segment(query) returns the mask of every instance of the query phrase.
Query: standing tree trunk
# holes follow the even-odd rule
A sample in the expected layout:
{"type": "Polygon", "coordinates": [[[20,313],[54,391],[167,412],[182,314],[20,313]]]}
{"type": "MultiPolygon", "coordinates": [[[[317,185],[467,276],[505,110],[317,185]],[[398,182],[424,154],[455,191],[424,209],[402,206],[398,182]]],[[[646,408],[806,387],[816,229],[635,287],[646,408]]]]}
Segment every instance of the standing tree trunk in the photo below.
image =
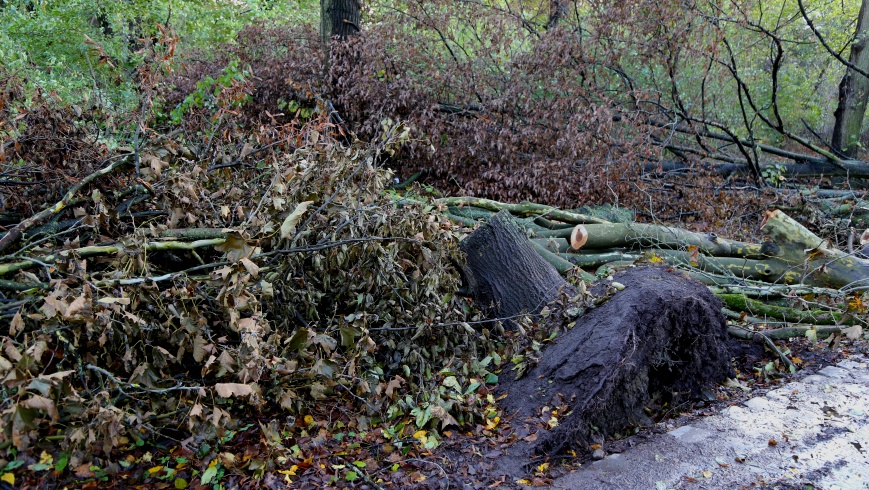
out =
{"type": "Polygon", "coordinates": [[[561,19],[565,18],[567,15],[567,4],[562,0],[549,0],[549,14],[546,29],[555,28],[561,19]]]}
{"type": "Polygon", "coordinates": [[[358,0],[321,0],[321,24],[320,29],[321,41],[326,45],[333,37],[337,36],[342,40],[360,31],[360,4],[358,0]]]}
{"type": "MultiPolygon", "coordinates": [[[[869,95],[869,78],[848,67],[839,87],[838,106],[834,114],[835,119],[832,137],[832,146],[850,157],[854,156],[857,149],[863,121],[869,95]]],[[[865,72],[869,71],[869,52],[866,48],[869,36],[869,0],[863,0],[859,14],[855,35],[848,62],[865,72]]]]}

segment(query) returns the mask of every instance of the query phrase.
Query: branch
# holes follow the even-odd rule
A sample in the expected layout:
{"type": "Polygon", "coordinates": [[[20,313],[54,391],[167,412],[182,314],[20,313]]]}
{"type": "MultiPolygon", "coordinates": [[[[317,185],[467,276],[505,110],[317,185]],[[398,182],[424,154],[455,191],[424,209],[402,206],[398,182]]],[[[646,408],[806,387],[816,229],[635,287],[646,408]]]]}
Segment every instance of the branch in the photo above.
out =
{"type": "Polygon", "coordinates": [[[60,201],[54,205],[21,222],[3,236],[0,240],[0,251],[4,250],[20,239],[25,231],[51,216],[60,212],[65,209],[79,191],[85,186],[99,177],[106,175],[118,168],[129,163],[130,155],[124,155],[122,159],[115,162],[110,165],[87,176],[71,187],[60,201]]]}
{"type": "Polygon", "coordinates": [[[863,70],[857,66],[844,59],[841,55],[833,50],[827,43],[815,26],[807,14],[802,0],[798,0],[799,9],[808,26],[812,31],[827,51],[838,61],[850,69],[868,78],[869,78],[869,73],[863,70]]]}
{"type": "MultiPolygon", "coordinates": [[[[107,255],[118,252],[122,247],[118,245],[104,245],[100,246],[89,246],[63,251],[38,258],[27,258],[17,262],[0,264],[0,276],[39,265],[50,265],[61,259],[69,258],[73,256],[84,257],[107,255]]],[[[202,247],[218,245],[225,242],[225,238],[212,238],[214,239],[198,240],[191,242],[168,241],[162,242],[147,242],[144,246],[145,252],[173,250],[191,250],[202,247]]]]}

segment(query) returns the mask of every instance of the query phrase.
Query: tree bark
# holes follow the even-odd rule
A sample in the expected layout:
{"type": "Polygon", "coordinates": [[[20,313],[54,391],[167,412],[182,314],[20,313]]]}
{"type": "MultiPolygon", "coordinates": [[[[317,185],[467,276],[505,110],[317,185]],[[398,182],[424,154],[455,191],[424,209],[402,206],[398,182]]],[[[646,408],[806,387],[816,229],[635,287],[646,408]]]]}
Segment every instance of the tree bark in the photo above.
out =
{"type": "Polygon", "coordinates": [[[800,284],[837,288],[863,284],[869,276],[869,260],[864,260],[831,247],[827,241],[822,239],[779,210],[772,210],[767,213],[762,229],[780,247],[775,259],[769,262],[779,262],[787,267],[787,271],[779,277],[778,282],[789,284],[800,284]]]}
{"type": "Polygon", "coordinates": [[[360,3],[356,0],[321,0],[321,23],[320,30],[321,40],[325,45],[334,37],[344,40],[348,37],[360,31],[360,3]]]}
{"type": "Polygon", "coordinates": [[[556,299],[561,290],[575,291],[559,274],[557,270],[539,255],[508,211],[501,211],[461,242],[460,248],[466,255],[466,275],[475,300],[483,308],[488,308],[491,315],[501,318],[510,318],[524,312],[537,313],[546,305],[556,299]]]}
{"type": "Polygon", "coordinates": [[[561,0],[549,0],[549,14],[545,29],[552,29],[558,25],[559,21],[567,16],[567,5],[565,1],[561,0]]]}
{"type": "MultiPolygon", "coordinates": [[[[839,87],[839,95],[838,106],[834,114],[834,125],[832,137],[832,146],[848,156],[853,158],[857,149],[862,127],[862,123],[869,98],[869,79],[848,67],[839,87]]],[[[869,71],[869,50],[865,49],[869,35],[869,0],[863,0],[862,2],[849,59],[849,63],[865,71],[869,71]]]]}

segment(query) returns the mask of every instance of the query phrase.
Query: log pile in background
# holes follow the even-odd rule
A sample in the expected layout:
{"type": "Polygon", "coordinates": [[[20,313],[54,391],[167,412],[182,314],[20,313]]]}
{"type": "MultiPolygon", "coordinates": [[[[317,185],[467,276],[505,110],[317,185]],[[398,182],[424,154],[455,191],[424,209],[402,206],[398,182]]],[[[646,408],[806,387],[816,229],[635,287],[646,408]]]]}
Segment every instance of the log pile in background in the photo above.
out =
{"type": "MultiPolygon", "coordinates": [[[[707,285],[725,304],[724,312],[734,319],[754,324],[781,327],[766,331],[766,337],[783,338],[806,335],[826,336],[843,333],[855,338],[861,336],[865,320],[864,292],[869,288],[869,263],[859,250],[850,253],[835,248],[780,210],[770,210],[766,214],[760,229],[769,239],[760,243],[748,243],[727,239],[711,233],[700,233],[672,227],[634,222],[605,208],[601,212],[591,209],[575,212],[532,203],[506,204],[478,198],[450,197],[438,200],[447,210],[448,217],[459,224],[474,225],[488,219],[500,210],[508,210],[525,227],[533,245],[540,255],[562,273],[578,266],[586,271],[583,277],[593,279],[589,273],[605,276],[612,270],[642,262],[667,263],[707,285]]],[[[751,338],[755,333],[731,328],[732,335],[751,338]]]]}

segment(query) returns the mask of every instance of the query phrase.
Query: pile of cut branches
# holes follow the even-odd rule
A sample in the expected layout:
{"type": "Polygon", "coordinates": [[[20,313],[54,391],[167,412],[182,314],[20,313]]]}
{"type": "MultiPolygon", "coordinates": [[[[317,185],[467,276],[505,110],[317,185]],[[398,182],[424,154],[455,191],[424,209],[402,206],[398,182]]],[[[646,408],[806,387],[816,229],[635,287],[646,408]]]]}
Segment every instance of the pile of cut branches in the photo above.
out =
{"type": "Polygon", "coordinates": [[[175,143],[111,154],[96,171],[72,183],[58,202],[34,203],[35,213],[7,228],[0,241],[0,308],[1,450],[22,451],[44,440],[63,443],[80,463],[89,454],[157,438],[190,448],[234,430],[249,415],[291,418],[326,405],[348,414],[353,426],[363,430],[377,421],[401,420],[410,432],[428,428],[427,444],[436,445],[439,425],[483,421],[490,402],[476,393],[489,373],[479,359],[492,352],[487,330],[472,330],[469,305],[455,295],[459,284],[457,243],[461,233],[433,203],[407,202],[398,208],[385,190],[393,175],[379,165],[409,134],[401,125],[387,125],[377,142],[345,145],[332,140],[327,122],[316,119],[299,130],[294,151],[254,167],[231,167],[208,173],[206,163],[186,159],[175,143]]]}

